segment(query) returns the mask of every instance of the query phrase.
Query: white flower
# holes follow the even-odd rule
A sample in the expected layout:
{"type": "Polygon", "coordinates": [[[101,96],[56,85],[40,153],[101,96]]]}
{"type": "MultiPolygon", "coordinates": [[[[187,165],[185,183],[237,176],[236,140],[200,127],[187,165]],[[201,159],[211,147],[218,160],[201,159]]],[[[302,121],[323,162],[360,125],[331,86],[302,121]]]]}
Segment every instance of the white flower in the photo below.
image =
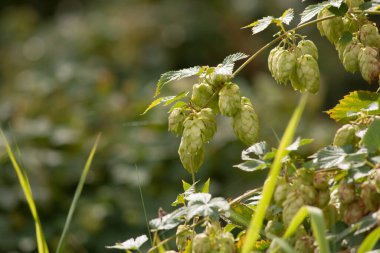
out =
{"type": "Polygon", "coordinates": [[[112,248],[126,250],[138,250],[141,246],[143,244],[148,240],[148,237],[145,235],[141,235],[135,239],[133,238],[127,240],[121,243],[116,243],[115,245],[111,246],[106,246],[106,248],[112,248]]]}

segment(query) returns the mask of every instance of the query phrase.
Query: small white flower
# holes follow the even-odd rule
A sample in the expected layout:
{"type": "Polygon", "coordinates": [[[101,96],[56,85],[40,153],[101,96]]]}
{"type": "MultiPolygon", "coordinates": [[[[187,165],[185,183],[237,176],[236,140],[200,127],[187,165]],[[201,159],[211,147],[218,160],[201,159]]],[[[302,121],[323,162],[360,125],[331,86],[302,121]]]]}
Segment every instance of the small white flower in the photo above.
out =
{"type": "Polygon", "coordinates": [[[112,248],[124,250],[138,250],[148,239],[149,238],[145,235],[143,235],[136,238],[137,239],[132,238],[125,241],[121,243],[116,243],[115,245],[111,246],[106,246],[106,248],[112,248]]]}

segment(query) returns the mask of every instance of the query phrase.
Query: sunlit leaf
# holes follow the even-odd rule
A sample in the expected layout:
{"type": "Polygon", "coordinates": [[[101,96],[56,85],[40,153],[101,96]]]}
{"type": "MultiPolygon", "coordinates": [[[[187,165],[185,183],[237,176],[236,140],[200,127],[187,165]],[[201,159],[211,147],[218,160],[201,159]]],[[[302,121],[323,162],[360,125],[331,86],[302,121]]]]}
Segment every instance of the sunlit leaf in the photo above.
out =
{"type": "Polygon", "coordinates": [[[165,215],[165,216],[154,219],[149,222],[149,224],[152,230],[169,230],[175,227],[184,222],[184,218],[188,210],[184,207],[180,207],[182,208],[177,209],[171,213],[165,215]]]}
{"type": "Polygon", "coordinates": [[[264,30],[273,22],[274,18],[273,16],[267,16],[252,23],[242,28],[251,28],[253,34],[256,34],[264,30]]]}
{"type": "Polygon", "coordinates": [[[219,217],[219,212],[227,212],[229,209],[229,205],[227,201],[223,198],[219,197],[215,198],[212,198],[211,194],[205,193],[196,193],[186,197],[187,202],[188,200],[188,205],[187,220],[191,220],[195,216],[211,217],[215,219],[219,217]]]}
{"type": "Polygon", "coordinates": [[[368,154],[367,150],[363,148],[353,153],[349,153],[342,148],[333,146],[329,146],[322,149],[312,156],[314,163],[318,164],[319,167],[325,169],[336,167],[340,168],[345,170],[353,168],[358,168],[365,165],[368,154]]]}
{"type": "Polygon", "coordinates": [[[182,92],[178,94],[177,94],[174,98],[170,99],[165,102],[164,106],[167,106],[183,98],[188,96],[189,92],[182,92]]]}
{"type": "Polygon", "coordinates": [[[340,100],[338,105],[328,111],[327,112],[329,116],[333,119],[338,122],[344,123],[348,123],[350,120],[354,120],[358,118],[361,114],[374,115],[380,115],[379,102],[380,104],[380,94],[378,93],[367,91],[355,91],[350,93],[340,100]]]}
{"type": "Polygon", "coordinates": [[[265,154],[269,151],[268,148],[267,144],[264,140],[263,142],[259,142],[254,144],[248,148],[242,151],[241,158],[243,160],[252,160],[252,159],[249,155],[252,153],[262,159],[265,154]]]}
{"type": "Polygon", "coordinates": [[[373,249],[376,244],[380,239],[380,227],[378,227],[367,236],[360,246],[357,252],[359,253],[363,253],[368,252],[373,249]]]}
{"type": "Polygon", "coordinates": [[[300,14],[301,16],[301,20],[299,24],[302,24],[310,20],[316,16],[319,12],[327,6],[328,6],[328,2],[326,1],[324,2],[312,5],[307,6],[304,11],[300,14]]]}
{"type": "Polygon", "coordinates": [[[286,148],[289,151],[295,151],[299,149],[299,147],[309,144],[313,142],[313,139],[301,139],[299,136],[293,143],[286,148]]]}
{"type": "Polygon", "coordinates": [[[363,141],[364,146],[370,151],[372,151],[374,152],[380,149],[380,119],[375,119],[370,125],[364,136],[363,141]]]}
{"type": "Polygon", "coordinates": [[[230,206],[230,207],[228,219],[230,221],[234,224],[247,228],[249,225],[249,223],[253,213],[253,210],[246,205],[241,203],[235,203],[230,206]]]}
{"type": "Polygon", "coordinates": [[[267,164],[263,161],[256,159],[251,159],[249,160],[237,165],[232,166],[235,167],[247,172],[251,172],[264,169],[267,168],[267,164]]]}
{"type": "Polygon", "coordinates": [[[158,98],[151,103],[141,115],[143,115],[147,113],[148,111],[157,106],[168,101],[172,100],[176,98],[176,96],[168,96],[166,97],[162,97],[158,98]]]}
{"type": "Polygon", "coordinates": [[[134,238],[129,239],[121,243],[116,243],[115,245],[111,246],[106,246],[106,248],[112,248],[124,250],[139,250],[139,249],[148,239],[149,238],[145,235],[143,235],[134,239],[134,238]]]}
{"type": "Polygon", "coordinates": [[[208,179],[203,186],[201,192],[204,193],[209,193],[210,178],[208,178],[208,179]]]}
{"type": "Polygon", "coordinates": [[[248,57],[249,56],[243,53],[239,52],[238,53],[232,54],[228,56],[224,59],[222,63],[223,65],[232,64],[236,62],[237,61],[244,59],[248,57]]]}
{"type": "Polygon", "coordinates": [[[277,20],[279,20],[283,23],[287,25],[289,25],[292,20],[293,20],[294,16],[294,9],[290,8],[286,10],[285,10],[281,17],[277,20]]]}
{"type": "Polygon", "coordinates": [[[180,70],[174,71],[170,71],[163,74],[161,76],[157,84],[156,92],[155,93],[155,97],[159,95],[161,91],[161,90],[167,83],[178,80],[188,77],[194,76],[194,75],[198,74],[201,68],[200,66],[197,66],[193,67],[180,70]]]}

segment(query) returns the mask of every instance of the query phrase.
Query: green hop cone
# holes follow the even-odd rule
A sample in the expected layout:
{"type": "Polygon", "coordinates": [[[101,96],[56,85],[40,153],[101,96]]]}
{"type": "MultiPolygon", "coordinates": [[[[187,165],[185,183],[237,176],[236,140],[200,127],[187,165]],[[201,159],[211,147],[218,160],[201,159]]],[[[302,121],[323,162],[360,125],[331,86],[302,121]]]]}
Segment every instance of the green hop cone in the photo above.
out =
{"type": "Polygon", "coordinates": [[[282,219],[286,227],[287,226],[288,226],[292,220],[295,215],[304,204],[305,204],[302,197],[298,192],[294,191],[288,195],[286,200],[283,202],[283,206],[282,219]]]}
{"type": "Polygon", "coordinates": [[[186,110],[183,108],[176,108],[172,110],[173,111],[169,114],[168,121],[168,130],[177,136],[181,135],[183,131],[183,123],[187,116],[186,110]]]}
{"type": "Polygon", "coordinates": [[[356,19],[345,17],[343,17],[344,29],[346,31],[351,33],[355,33],[359,31],[360,27],[360,22],[356,19]]]}
{"type": "Polygon", "coordinates": [[[278,61],[280,57],[279,57],[282,53],[282,52],[286,50],[282,49],[284,48],[278,47],[273,56],[272,65],[273,66],[269,69],[272,69],[271,73],[273,77],[276,81],[279,81],[279,78],[278,61]]]}
{"type": "Polygon", "coordinates": [[[298,238],[297,240],[295,243],[295,244],[294,248],[296,252],[309,253],[314,253],[315,248],[317,248],[314,245],[314,239],[310,236],[306,236],[308,235],[298,238]]]}
{"type": "Polygon", "coordinates": [[[204,159],[204,147],[203,143],[196,151],[189,152],[188,147],[189,145],[184,137],[182,137],[178,152],[181,162],[186,170],[190,173],[193,174],[197,172],[203,163],[204,159]]]}
{"type": "Polygon", "coordinates": [[[299,185],[297,190],[299,190],[302,198],[303,198],[303,202],[308,205],[311,205],[315,203],[317,196],[317,191],[310,185],[305,185],[301,184],[303,185],[299,185]]]}
{"type": "Polygon", "coordinates": [[[295,72],[296,62],[297,62],[296,58],[296,54],[287,50],[282,50],[280,54],[279,52],[277,63],[277,69],[276,67],[277,74],[276,74],[278,82],[282,84],[286,84],[289,82],[291,75],[295,72]]]}
{"type": "Polygon", "coordinates": [[[202,139],[204,143],[206,143],[210,141],[216,132],[217,128],[217,125],[214,114],[211,108],[204,108],[198,113],[199,117],[199,120],[201,120],[205,126],[206,127],[202,129],[202,139]]]}
{"type": "Polygon", "coordinates": [[[272,49],[269,54],[268,59],[268,68],[270,72],[272,75],[273,77],[273,70],[272,68],[273,64],[274,56],[278,49],[278,47],[276,47],[272,49]]]}
{"type": "Polygon", "coordinates": [[[203,233],[197,235],[193,238],[192,245],[192,253],[208,253],[213,252],[212,249],[212,245],[211,240],[209,236],[203,233]]]}
{"type": "Polygon", "coordinates": [[[343,54],[343,65],[347,71],[354,73],[354,72],[359,71],[359,64],[358,57],[360,50],[362,46],[360,43],[352,42],[346,46],[344,51],[343,54]]]}
{"type": "Polygon", "coordinates": [[[336,50],[338,51],[338,55],[341,62],[343,62],[343,58],[344,60],[343,55],[344,51],[347,45],[346,43],[341,43],[343,42],[338,41],[335,45],[336,50]]]}
{"type": "MultiPolygon", "coordinates": [[[[333,44],[337,43],[344,30],[344,23],[342,17],[336,17],[334,18],[329,19],[319,22],[321,24],[317,26],[322,36],[326,36],[329,41],[333,44]]],[[[324,9],[320,11],[318,15],[318,19],[327,17],[333,15],[328,9],[329,8],[324,8],[324,9]]]]}
{"type": "Polygon", "coordinates": [[[315,205],[320,208],[324,208],[325,207],[329,204],[330,198],[330,192],[327,188],[326,190],[319,190],[317,193],[315,205]]]}
{"type": "Polygon", "coordinates": [[[252,145],[257,140],[259,129],[258,117],[249,99],[245,97],[241,97],[241,107],[238,113],[233,116],[233,123],[232,121],[234,131],[237,137],[244,143],[248,145],[252,145]]]}
{"type": "Polygon", "coordinates": [[[203,145],[204,141],[204,136],[203,138],[204,133],[206,130],[206,126],[203,120],[200,118],[199,113],[193,113],[186,118],[184,122],[184,129],[183,131],[181,143],[183,142],[187,144],[187,148],[188,152],[193,154],[197,152],[203,145]]]}
{"type": "Polygon", "coordinates": [[[301,40],[296,47],[300,49],[300,50],[303,55],[308,54],[312,56],[315,60],[318,60],[318,50],[314,43],[310,40],[301,40]]]}
{"type": "Polygon", "coordinates": [[[313,177],[313,185],[316,189],[321,190],[325,190],[329,188],[329,180],[328,176],[322,173],[315,173],[313,177]]]}
{"type": "Polygon", "coordinates": [[[221,114],[227,116],[231,117],[233,116],[239,111],[240,107],[240,89],[238,85],[233,83],[228,83],[220,90],[219,95],[219,107],[221,114]]]}
{"type": "Polygon", "coordinates": [[[333,145],[336,146],[342,147],[348,145],[356,146],[354,145],[358,142],[358,137],[356,137],[356,127],[350,124],[347,124],[338,129],[334,137],[333,145]]]}
{"type": "Polygon", "coordinates": [[[344,182],[340,184],[338,188],[338,197],[342,204],[347,204],[352,203],[355,199],[355,186],[352,184],[348,184],[345,182],[344,182]]]}
{"type": "Polygon", "coordinates": [[[218,86],[227,82],[231,79],[232,76],[230,72],[228,72],[228,68],[223,67],[222,65],[218,65],[211,74],[211,82],[214,86],[218,86]]]}
{"type": "Polygon", "coordinates": [[[365,0],[344,0],[344,1],[348,6],[350,8],[358,7],[365,2],[363,1],[365,0]]]}
{"type": "Polygon", "coordinates": [[[219,111],[218,104],[218,97],[216,93],[214,96],[214,92],[213,87],[206,83],[201,83],[199,84],[194,84],[193,87],[191,100],[193,104],[194,104],[198,107],[203,107],[207,105],[209,107],[216,113],[220,112],[219,111]]]}
{"type": "Polygon", "coordinates": [[[367,180],[362,183],[360,196],[364,203],[364,204],[368,211],[372,212],[378,210],[380,206],[380,195],[376,190],[376,186],[375,182],[371,180],[367,180]]]}
{"type": "Polygon", "coordinates": [[[282,204],[286,199],[288,194],[291,190],[291,186],[290,185],[286,183],[284,179],[279,179],[279,181],[276,187],[274,194],[274,200],[277,205],[281,206],[282,204]]]}
{"type": "Polygon", "coordinates": [[[180,252],[184,250],[185,249],[188,242],[189,241],[191,240],[194,234],[194,231],[190,229],[190,226],[188,225],[179,225],[176,232],[176,243],[177,247],[180,252]]]}
{"type": "Polygon", "coordinates": [[[233,235],[231,233],[227,232],[223,232],[222,234],[218,235],[217,240],[217,245],[218,248],[216,252],[221,253],[232,253],[236,252],[236,248],[233,235]]]}
{"type": "Polygon", "coordinates": [[[373,81],[378,79],[379,71],[379,67],[378,52],[377,48],[370,47],[366,47],[361,49],[358,56],[358,58],[360,71],[362,75],[362,76],[368,83],[372,83],[373,81]]]}
{"type": "Polygon", "coordinates": [[[360,28],[359,37],[362,44],[366,46],[373,47],[377,47],[377,49],[380,45],[380,36],[378,30],[378,29],[375,24],[365,24],[360,28]]]}
{"type": "Polygon", "coordinates": [[[297,76],[299,81],[305,89],[307,91],[314,94],[318,92],[319,91],[320,81],[320,74],[318,66],[318,64],[314,58],[310,55],[306,54],[308,55],[303,55],[298,58],[297,61],[297,76]]]}
{"type": "Polygon", "coordinates": [[[347,224],[350,225],[355,223],[359,221],[366,213],[366,209],[364,203],[361,199],[359,199],[354,202],[353,202],[346,206],[343,210],[343,216],[342,220],[347,224]]]}

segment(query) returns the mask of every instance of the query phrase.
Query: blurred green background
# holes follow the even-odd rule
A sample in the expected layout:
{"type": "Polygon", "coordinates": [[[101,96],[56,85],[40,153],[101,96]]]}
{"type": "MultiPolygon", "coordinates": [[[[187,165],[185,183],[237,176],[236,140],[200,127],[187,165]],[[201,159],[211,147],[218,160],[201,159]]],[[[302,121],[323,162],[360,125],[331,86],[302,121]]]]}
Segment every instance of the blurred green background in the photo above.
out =
{"type": "MultiPolygon", "coordinates": [[[[70,230],[65,252],[114,252],[103,247],[147,232],[138,186],[141,185],[149,219],[155,218],[159,207],[172,211],[170,204],[181,190],[181,178],[190,181],[191,177],[181,166],[177,153],[179,139],[167,132],[167,108],[158,107],[144,116],[139,116],[152,100],[156,82],[162,72],[198,65],[217,65],[225,56],[237,52],[252,53],[270,41],[277,28],[273,27],[258,35],[252,36],[250,31],[239,29],[258,18],[269,15],[279,16],[286,8],[293,7],[298,14],[306,6],[298,0],[287,1],[233,0],[186,1],[170,0],[94,0],[90,1],[80,0],[1,0],[0,5],[0,122],[7,135],[19,148],[19,157],[28,172],[46,235],[52,250],[56,247],[73,194],[85,161],[98,133],[102,133],[101,142],[70,230]]],[[[297,135],[316,139],[305,150],[305,154],[310,154],[321,146],[330,142],[337,125],[322,112],[334,106],[349,90],[369,88],[359,76],[344,72],[334,48],[311,27],[300,31],[316,42],[319,49],[322,86],[318,96],[311,96],[297,135]]],[[[277,85],[268,73],[266,60],[269,51],[263,54],[246,68],[236,79],[245,95],[251,98],[261,120],[260,140],[265,140],[275,146],[300,96],[288,87],[277,85]]],[[[218,118],[219,130],[214,140],[207,146],[206,161],[197,178],[202,182],[211,177],[211,192],[217,196],[234,197],[262,183],[266,173],[246,173],[231,167],[240,162],[240,153],[245,148],[234,136],[228,119],[218,118]]],[[[33,222],[15,174],[6,156],[3,144],[0,145],[0,252],[36,252],[33,222]]],[[[170,95],[190,88],[194,80],[187,79],[166,87],[164,93],[170,95]]],[[[298,16],[292,26],[299,21],[298,16]]]]}

